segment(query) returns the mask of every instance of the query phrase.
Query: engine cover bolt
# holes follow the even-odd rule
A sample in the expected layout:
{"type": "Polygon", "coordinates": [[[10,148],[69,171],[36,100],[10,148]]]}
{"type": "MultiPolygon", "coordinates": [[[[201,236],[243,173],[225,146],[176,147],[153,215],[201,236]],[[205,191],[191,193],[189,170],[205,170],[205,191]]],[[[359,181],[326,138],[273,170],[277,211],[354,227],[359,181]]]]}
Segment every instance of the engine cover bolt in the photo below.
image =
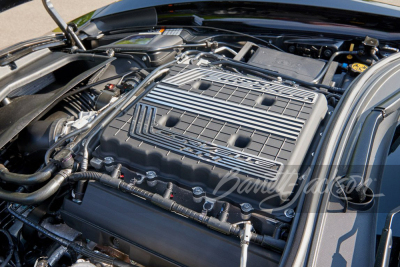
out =
{"type": "Polygon", "coordinates": [[[112,157],[105,157],[104,160],[104,165],[107,172],[111,172],[113,170],[113,166],[114,160],[112,157]]]}
{"type": "Polygon", "coordinates": [[[114,161],[115,160],[111,157],[105,157],[104,160],[104,164],[108,165],[113,163],[114,161]]]}
{"type": "Polygon", "coordinates": [[[205,191],[200,187],[193,187],[192,190],[193,197],[193,201],[196,203],[200,203],[205,195],[205,191]]]}
{"type": "Polygon", "coordinates": [[[242,203],[241,205],[240,203],[241,211],[241,216],[243,220],[247,220],[251,217],[251,213],[254,209],[251,204],[247,203],[242,203]]]}
{"type": "Polygon", "coordinates": [[[250,213],[253,209],[254,210],[251,204],[247,203],[244,203],[240,205],[241,207],[242,212],[246,213],[250,213]]]}
{"type": "Polygon", "coordinates": [[[153,179],[157,177],[157,176],[156,172],[152,171],[147,171],[146,173],[146,177],[149,179],[153,179]]]}
{"type": "Polygon", "coordinates": [[[152,187],[156,185],[157,184],[157,180],[155,179],[157,176],[156,172],[152,171],[147,171],[146,174],[147,181],[146,181],[148,186],[152,187]]]}
{"type": "Polygon", "coordinates": [[[203,196],[204,194],[204,190],[200,187],[194,187],[193,190],[193,195],[196,196],[203,196]]]}
{"type": "Polygon", "coordinates": [[[288,218],[294,218],[295,214],[295,211],[292,209],[287,209],[284,211],[284,215],[288,218]]]}

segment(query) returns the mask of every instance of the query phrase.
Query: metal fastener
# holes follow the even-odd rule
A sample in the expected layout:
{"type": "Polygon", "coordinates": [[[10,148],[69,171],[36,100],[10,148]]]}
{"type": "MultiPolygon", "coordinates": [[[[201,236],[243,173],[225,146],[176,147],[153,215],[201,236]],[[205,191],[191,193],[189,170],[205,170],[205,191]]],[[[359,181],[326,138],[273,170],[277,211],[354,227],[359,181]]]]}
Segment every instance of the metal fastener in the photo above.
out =
{"type": "Polygon", "coordinates": [[[113,157],[105,157],[104,159],[104,163],[107,165],[109,165],[113,163],[114,161],[113,157]]]}
{"type": "Polygon", "coordinates": [[[193,193],[193,195],[196,196],[200,196],[204,195],[204,190],[200,187],[194,187],[193,189],[192,187],[193,193]]]}
{"type": "Polygon", "coordinates": [[[295,214],[295,211],[292,209],[287,209],[284,211],[284,215],[288,218],[294,218],[295,214]]]}
{"type": "Polygon", "coordinates": [[[206,201],[203,205],[203,210],[207,211],[211,211],[213,208],[214,207],[214,203],[209,201],[206,201]]]}
{"type": "Polygon", "coordinates": [[[155,171],[147,171],[146,174],[146,178],[151,179],[153,179],[157,177],[157,175],[155,171]]]}
{"type": "Polygon", "coordinates": [[[254,210],[251,204],[247,203],[243,203],[239,206],[241,206],[241,211],[245,213],[249,213],[253,210],[254,210]]]}

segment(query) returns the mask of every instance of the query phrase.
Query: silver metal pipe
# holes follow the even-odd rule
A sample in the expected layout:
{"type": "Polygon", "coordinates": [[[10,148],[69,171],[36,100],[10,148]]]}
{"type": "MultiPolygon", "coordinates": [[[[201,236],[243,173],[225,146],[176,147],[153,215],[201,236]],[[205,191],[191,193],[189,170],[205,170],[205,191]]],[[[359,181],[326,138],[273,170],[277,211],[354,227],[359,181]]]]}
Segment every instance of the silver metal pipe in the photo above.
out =
{"type": "Polygon", "coordinates": [[[219,53],[223,51],[228,51],[234,55],[236,56],[238,53],[236,51],[231,48],[226,46],[221,46],[223,47],[220,47],[214,50],[214,53],[219,53]]]}
{"type": "Polygon", "coordinates": [[[244,230],[243,228],[240,238],[241,236],[241,252],[240,267],[246,267],[247,265],[247,261],[248,249],[250,241],[252,228],[253,228],[251,223],[250,221],[246,221],[244,224],[244,230]]]}

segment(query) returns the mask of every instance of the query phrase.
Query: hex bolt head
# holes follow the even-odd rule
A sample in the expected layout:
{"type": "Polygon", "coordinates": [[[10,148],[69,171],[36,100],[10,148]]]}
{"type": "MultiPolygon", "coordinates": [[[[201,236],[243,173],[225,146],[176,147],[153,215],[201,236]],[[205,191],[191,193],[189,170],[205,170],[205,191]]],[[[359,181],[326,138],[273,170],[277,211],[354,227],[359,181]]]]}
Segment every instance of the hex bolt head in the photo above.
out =
{"type": "Polygon", "coordinates": [[[146,173],[146,177],[147,181],[146,182],[148,186],[152,187],[156,185],[158,181],[155,179],[157,176],[156,172],[154,171],[147,171],[146,173]]]}
{"type": "Polygon", "coordinates": [[[295,214],[295,211],[292,209],[287,209],[284,211],[284,215],[288,218],[294,218],[295,214]]]}
{"type": "Polygon", "coordinates": [[[114,161],[113,157],[105,157],[104,159],[104,163],[105,165],[109,165],[113,163],[114,161]]]}
{"type": "Polygon", "coordinates": [[[107,172],[112,172],[113,168],[114,160],[112,157],[105,157],[104,160],[104,165],[107,172]]]}
{"type": "Polygon", "coordinates": [[[241,205],[240,203],[241,213],[241,218],[244,220],[249,220],[252,214],[250,213],[254,210],[251,204],[247,203],[242,203],[241,205]]]}
{"type": "Polygon", "coordinates": [[[199,203],[203,201],[203,197],[206,195],[205,191],[200,187],[193,187],[192,190],[193,200],[195,203],[199,203]]]}
{"type": "Polygon", "coordinates": [[[146,178],[151,179],[153,179],[157,177],[157,175],[155,171],[147,171],[146,174],[146,178]]]}
{"type": "Polygon", "coordinates": [[[254,209],[251,204],[247,203],[243,203],[239,206],[241,207],[241,211],[246,214],[252,213],[250,212],[254,210],[254,209]]]}
{"type": "Polygon", "coordinates": [[[205,194],[204,190],[200,187],[196,187],[192,188],[192,190],[193,196],[198,197],[200,197],[204,195],[205,194]]]}

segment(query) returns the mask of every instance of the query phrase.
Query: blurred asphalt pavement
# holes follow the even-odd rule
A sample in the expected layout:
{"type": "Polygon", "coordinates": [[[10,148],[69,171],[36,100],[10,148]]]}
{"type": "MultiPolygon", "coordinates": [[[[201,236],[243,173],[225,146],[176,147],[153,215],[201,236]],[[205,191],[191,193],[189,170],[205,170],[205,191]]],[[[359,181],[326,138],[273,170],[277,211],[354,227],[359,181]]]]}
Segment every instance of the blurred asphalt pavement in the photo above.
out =
{"type": "MultiPolygon", "coordinates": [[[[34,0],[17,6],[0,13],[0,50],[13,44],[43,35],[58,27],[48,14],[44,8],[41,0],[34,0]]],[[[51,0],[54,6],[64,20],[68,22],[89,12],[114,2],[116,0],[51,0]]]]}

